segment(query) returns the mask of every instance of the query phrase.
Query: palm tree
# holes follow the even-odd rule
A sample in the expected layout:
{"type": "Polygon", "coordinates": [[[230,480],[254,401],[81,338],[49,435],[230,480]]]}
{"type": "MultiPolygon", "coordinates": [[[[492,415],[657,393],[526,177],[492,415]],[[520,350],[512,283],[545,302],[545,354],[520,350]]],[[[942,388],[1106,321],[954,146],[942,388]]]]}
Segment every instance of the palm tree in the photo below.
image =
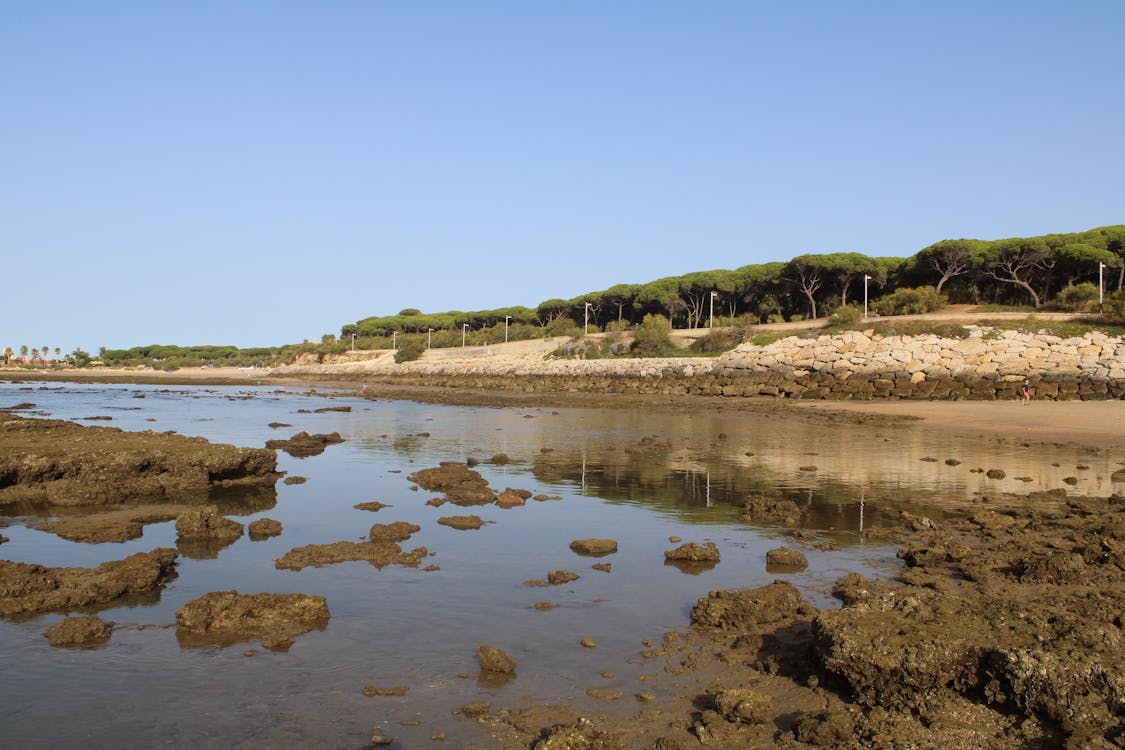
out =
{"type": "Polygon", "coordinates": [[[61,355],[61,349],[60,347],[56,347],[54,348],[55,360],[57,361],[60,359],[61,355]]]}
{"type": "Polygon", "coordinates": [[[39,351],[36,347],[31,350],[31,360],[32,362],[36,361],[39,357],[39,351]]]}
{"type": "Polygon", "coordinates": [[[29,349],[27,345],[22,345],[20,348],[21,359],[26,359],[29,349]]]}
{"type": "Polygon", "coordinates": [[[5,364],[10,364],[10,361],[14,353],[12,347],[8,346],[4,348],[3,355],[5,359],[5,364]]]}

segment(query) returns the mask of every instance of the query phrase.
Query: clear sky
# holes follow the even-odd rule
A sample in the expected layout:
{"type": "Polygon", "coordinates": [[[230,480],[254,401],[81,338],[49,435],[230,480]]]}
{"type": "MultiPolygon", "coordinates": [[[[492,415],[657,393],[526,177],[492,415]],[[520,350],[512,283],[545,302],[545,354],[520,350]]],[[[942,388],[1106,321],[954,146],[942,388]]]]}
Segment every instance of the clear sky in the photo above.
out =
{"type": "Polygon", "coordinates": [[[906,256],[941,238],[1028,236],[1125,222],[1125,4],[1122,0],[921,2],[694,0],[235,1],[151,2],[2,0],[0,15],[0,346],[118,348],[154,343],[267,346],[318,338],[350,321],[412,307],[428,312],[524,305],[669,275],[837,251],[906,256]]]}

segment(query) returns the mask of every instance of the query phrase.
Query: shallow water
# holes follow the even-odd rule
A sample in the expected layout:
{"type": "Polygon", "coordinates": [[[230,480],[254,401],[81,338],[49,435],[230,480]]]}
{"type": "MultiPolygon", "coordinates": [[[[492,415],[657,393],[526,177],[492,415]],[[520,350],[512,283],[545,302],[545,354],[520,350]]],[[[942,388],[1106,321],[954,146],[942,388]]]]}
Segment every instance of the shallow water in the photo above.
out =
{"type": "MultiPolygon", "coordinates": [[[[665,416],[613,410],[492,409],[362,400],[349,393],[330,400],[294,389],[0,383],[0,406],[33,401],[37,414],[66,419],[113,416],[93,424],[200,435],[215,441],[255,447],[295,432],[340,432],[347,441],[306,460],[278,454],[281,468],[310,481],[245,498],[226,492],[223,509],[244,523],[266,516],[283,522],[283,535],[260,543],[244,538],[208,557],[180,556],[179,576],[161,594],[98,612],[117,624],[109,644],[97,649],[51,649],[42,634],[62,613],[0,623],[0,657],[9,677],[0,683],[0,719],[8,746],[364,746],[375,725],[397,738],[396,747],[431,747],[434,733],[445,732],[452,748],[481,738],[476,723],[450,715],[460,705],[482,699],[507,708],[562,699],[584,706],[586,687],[637,690],[637,676],[660,668],[639,658],[640,640],[687,627],[690,607],[711,589],[762,585],[783,576],[819,607],[835,606],[825,591],[848,571],[881,576],[898,564],[892,547],[864,542],[862,529],[892,522],[901,509],[937,517],[957,505],[1005,505],[1004,494],[1064,488],[1071,494],[1109,495],[1122,455],[1076,447],[958,438],[912,426],[823,425],[758,416],[665,416]],[[213,590],[326,595],[333,617],[325,629],[300,636],[288,653],[272,653],[251,642],[230,647],[181,648],[174,629],[176,607],[213,590]],[[294,572],[276,570],[272,561],[297,545],[361,538],[373,524],[398,520],[423,526],[403,547],[427,546],[437,571],[347,563],[294,572]],[[494,489],[521,488],[562,498],[513,509],[432,507],[407,478],[412,471],[471,456],[494,489]],[[810,511],[807,526],[841,547],[828,553],[738,519],[745,495],[779,489],[810,511]],[[708,570],[684,572],[662,560],[671,536],[719,545],[723,562],[708,570]],[[517,679],[502,685],[478,684],[475,652],[481,642],[505,648],[519,663],[517,679]],[[765,552],[782,544],[803,549],[811,563],[805,572],[780,575],[764,570],[765,552]],[[571,540],[590,536],[618,539],[620,552],[599,560],[577,556],[567,548],[571,540]],[[434,523],[441,516],[471,513],[493,522],[477,531],[457,531],[434,523]],[[582,578],[561,587],[526,587],[552,569],[573,570],[582,578]],[[403,697],[364,697],[367,684],[409,687],[403,697]],[[374,514],[351,507],[372,499],[392,505],[374,514]],[[353,412],[311,413],[316,407],[350,405],[353,412]],[[529,608],[541,600],[560,605],[546,613],[529,608]],[[1004,468],[1003,481],[972,469],[1004,468]],[[610,574],[591,569],[592,562],[612,562],[610,574]],[[511,457],[505,466],[487,462],[497,452],[511,457]],[[594,638],[596,649],[579,647],[580,638],[594,638]],[[270,429],[273,420],[293,427],[270,429]]],[[[0,517],[9,542],[0,547],[2,558],[48,565],[90,566],[175,542],[174,523],[150,525],[141,539],[119,544],[76,544],[28,527],[41,517],[0,517]]]]}

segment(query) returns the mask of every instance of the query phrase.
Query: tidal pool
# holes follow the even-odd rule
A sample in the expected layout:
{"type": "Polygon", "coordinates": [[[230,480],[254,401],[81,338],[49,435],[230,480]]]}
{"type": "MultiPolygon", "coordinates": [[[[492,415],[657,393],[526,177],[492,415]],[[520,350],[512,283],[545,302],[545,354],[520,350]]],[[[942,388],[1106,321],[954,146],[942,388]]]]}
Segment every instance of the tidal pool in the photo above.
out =
{"type": "MultiPolygon", "coordinates": [[[[346,441],[304,460],[279,453],[280,468],[309,481],[264,492],[220,491],[213,500],[241,523],[269,516],[284,524],[282,536],[254,543],[247,536],[222,549],[181,549],[179,576],[160,594],[97,612],[116,625],[108,645],[93,649],[51,649],[41,632],[63,613],[0,622],[0,657],[8,675],[0,688],[4,743],[12,746],[364,747],[374,726],[397,738],[394,747],[431,747],[433,735],[443,731],[451,748],[488,740],[478,723],[452,713],[469,701],[490,701],[495,708],[554,702],[585,706],[590,686],[636,692],[638,676],[661,669],[640,656],[641,640],[688,627],[688,610],[711,589],[758,586],[785,577],[818,607],[832,607],[828,587],[849,571],[880,577],[898,565],[894,547],[866,540],[865,529],[894,522],[901,510],[937,517],[956,506],[1018,502],[1011,495],[1061,488],[1072,494],[1110,495],[1121,456],[1112,452],[935,434],[911,423],[874,427],[741,415],[660,415],[610,409],[468,408],[311,393],[298,387],[197,387],[0,383],[0,408],[31,401],[33,415],[75,420],[108,415],[113,420],[84,423],[203,436],[214,441],[254,447],[301,432],[340,432],[346,441]],[[229,647],[182,647],[176,637],[175,608],[210,591],[297,592],[326,596],[333,617],[325,629],[299,636],[287,653],[274,653],[250,642],[229,647]],[[437,570],[346,563],[294,571],[276,570],[273,560],[299,545],[361,539],[373,524],[402,520],[422,526],[403,548],[428,547],[437,570]],[[407,479],[413,471],[471,457],[495,491],[510,487],[560,498],[515,508],[428,506],[429,494],[407,479]],[[746,495],[778,491],[802,506],[817,540],[796,541],[779,529],[739,520],[746,495]],[[672,538],[718,545],[723,560],[713,568],[682,570],[663,561],[672,538]],[[518,661],[518,677],[506,683],[478,682],[477,645],[502,647],[518,661]],[[766,572],[765,552],[784,544],[808,555],[809,569],[788,575],[766,572]],[[591,536],[618,540],[619,552],[599,559],[577,556],[567,545],[591,536]],[[438,517],[471,513],[491,522],[478,530],[456,530],[436,524],[438,517]],[[556,568],[581,576],[564,586],[525,587],[556,568]],[[366,697],[365,685],[408,687],[403,696],[366,697]],[[390,506],[375,513],[352,507],[375,499],[390,506]],[[351,406],[351,412],[315,412],[325,406],[351,406]],[[531,608],[538,601],[558,605],[547,612],[531,608]],[[610,573],[590,568],[596,562],[611,562],[610,573]],[[987,478],[990,468],[1004,469],[1004,479],[987,478]],[[838,548],[823,552],[814,546],[828,540],[838,548]],[[502,452],[508,463],[489,462],[502,452]]],[[[0,546],[0,558],[56,566],[89,566],[157,547],[177,545],[173,523],[150,525],[142,538],[119,544],[75,544],[34,528],[49,511],[8,508],[0,523],[10,541],[0,546]]]]}

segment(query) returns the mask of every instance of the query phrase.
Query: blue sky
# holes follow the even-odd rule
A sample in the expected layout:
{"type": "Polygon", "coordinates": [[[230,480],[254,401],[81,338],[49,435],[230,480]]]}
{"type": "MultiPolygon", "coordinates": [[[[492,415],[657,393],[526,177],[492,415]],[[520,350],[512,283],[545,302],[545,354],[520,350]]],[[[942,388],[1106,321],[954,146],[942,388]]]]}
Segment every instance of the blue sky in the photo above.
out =
{"type": "Polygon", "coordinates": [[[51,2],[7,0],[0,4],[0,345],[98,349],[158,343],[266,346],[318,338],[348,322],[413,306],[429,312],[526,304],[664,276],[835,251],[904,256],[942,238],[1035,235],[1125,222],[1125,63],[1125,3],[1118,0],[950,2],[542,1],[356,2],[51,2]]]}

